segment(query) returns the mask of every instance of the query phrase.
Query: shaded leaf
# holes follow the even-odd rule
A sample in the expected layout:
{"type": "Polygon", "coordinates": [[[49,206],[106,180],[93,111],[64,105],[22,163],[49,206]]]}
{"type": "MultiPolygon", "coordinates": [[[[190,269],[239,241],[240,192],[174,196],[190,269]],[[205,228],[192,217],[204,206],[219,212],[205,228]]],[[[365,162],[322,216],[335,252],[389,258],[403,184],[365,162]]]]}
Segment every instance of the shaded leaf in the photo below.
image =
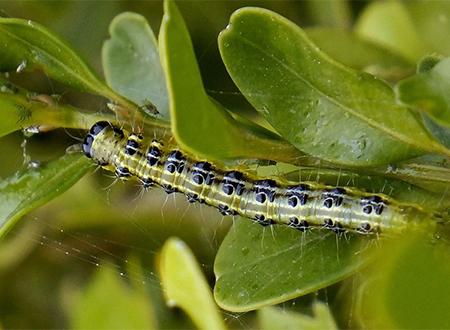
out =
{"type": "Polygon", "coordinates": [[[92,162],[85,157],[78,154],[67,154],[60,158],[43,165],[36,169],[29,169],[21,171],[10,177],[5,179],[0,182],[0,237],[4,236],[17,222],[20,218],[32,210],[44,204],[50,200],[63,193],[79,180],[92,166],[92,162]]]}
{"type": "Polygon", "coordinates": [[[9,18],[0,18],[0,43],[2,46],[2,55],[0,61],[0,70],[5,71],[19,71],[37,68],[41,69],[50,77],[79,90],[97,94],[113,100],[133,110],[135,106],[121,96],[115,93],[102,82],[72,48],[49,30],[37,23],[21,19],[9,18]]]}
{"type": "Polygon", "coordinates": [[[448,148],[450,149],[450,127],[447,125],[442,125],[437,122],[427,114],[423,112],[422,117],[425,125],[432,135],[444,145],[448,148]]]}
{"type": "Polygon", "coordinates": [[[272,330],[275,329],[290,329],[294,330],[298,329],[307,330],[314,330],[327,329],[329,330],[338,329],[327,305],[320,302],[313,303],[313,316],[287,311],[283,311],[277,308],[271,307],[266,307],[258,311],[258,316],[260,329],[272,330]]]}
{"type": "Polygon", "coordinates": [[[80,294],[71,311],[71,325],[72,329],[88,329],[92,328],[99,329],[155,329],[152,313],[152,308],[147,297],[142,292],[133,290],[125,285],[114,271],[104,264],[94,276],[85,290],[80,294]]]}
{"type": "Polygon", "coordinates": [[[423,127],[407,109],[396,104],[393,91],[388,85],[368,74],[354,71],[337,63],[323,53],[312,44],[300,28],[281,16],[267,10],[255,8],[245,8],[237,11],[232,15],[228,28],[222,32],[219,38],[220,51],[225,64],[234,81],[242,92],[257,110],[261,112],[276,130],[299,149],[309,154],[337,163],[362,166],[367,165],[384,164],[405,159],[424,152],[439,152],[445,154],[450,154],[449,150],[431,138],[423,127]]]}
{"type": "Polygon", "coordinates": [[[291,146],[279,140],[258,135],[233,119],[223,107],[208,96],[204,88],[189,35],[182,17],[173,1],[165,1],[165,13],[161,27],[159,39],[160,52],[168,86],[172,128],[173,133],[177,141],[182,148],[201,157],[217,159],[244,157],[249,158],[267,158],[269,154],[272,160],[290,160],[298,154],[291,146]]]}
{"type": "Polygon", "coordinates": [[[368,259],[367,252],[371,249],[364,249],[370,246],[370,241],[365,237],[350,235],[339,240],[333,232],[318,230],[309,232],[303,235],[298,231],[286,227],[276,226],[264,229],[258,225],[247,220],[240,220],[233,226],[220,247],[215,262],[214,268],[217,280],[214,292],[217,303],[224,309],[237,312],[241,312],[255,309],[289,300],[318,290],[341,280],[359,269],[368,259]]]}
{"type": "Polygon", "coordinates": [[[399,101],[417,110],[426,112],[441,125],[447,125],[450,129],[450,56],[431,67],[431,65],[428,66],[429,70],[427,72],[423,67],[421,73],[401,81],[396,85],[396,93],[399,101]]]}
{"type": "Polygon", "coordinates": [[[159,266],[162,284],[167,303],[170,307],[178,306],[184,310],[191,318],[198,328],[203,329],[225,329],[220,313],[217,309],[211,294],[210,289],[193,254],[185,244],[181,240],[174,238],[170,238],[165,244],[161,252],[159,266]]]}
{"type": "Polygon", "coordinates": [[[151,28],[144,17],[138,14],[127,12],[114,17],[110,25],[109,30],[111,37],[104,42],[102,52],[102,59],[106,80],[109,86],[119,93],[143,108],[153,105],[156,106],[158,112],[165,118],[169,119],[168,99],[164,75],[161,65],[157,45],[157,41],[151,28]]]}
{"type": "MultiPolygon", "coordinates": [[[[445,204],[447,203],[442,203],[449,192],[450,178],[450,165],[445,157],[441,157],[433,155],[428,155],[410,161],[393,166],[389,166],[382,171],[376,171],[369,170],[369,172],[378,172],[378,174],[382,174],[386,177],[395,178],[412,184],[417,187],[421,187],[431,192],[437,192],[441,197],[441,204],[445,204]]],[[[419,204],[427,204],[434,199],[431,195],[426,198],[419,204]]],[[[412,194],[421,195],[420,190],[416,189],[415,190],[409,189],[412,194]]]]}

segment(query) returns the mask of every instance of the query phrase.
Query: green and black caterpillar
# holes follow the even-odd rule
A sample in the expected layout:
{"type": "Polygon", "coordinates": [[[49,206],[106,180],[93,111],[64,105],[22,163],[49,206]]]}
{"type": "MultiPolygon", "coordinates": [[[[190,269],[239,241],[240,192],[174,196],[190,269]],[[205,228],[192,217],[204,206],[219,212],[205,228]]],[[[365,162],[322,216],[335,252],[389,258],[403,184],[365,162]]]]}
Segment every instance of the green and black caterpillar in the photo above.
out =
{"type": "Polygon", "coordinates": [[[264,226],[275,224],[282,224],[303,231],[312,228],[325,228],[338,233],[349,231],[363,234],[398,233],[410,227],[416,226],[434,217],[417,206],[402,204],[383,194],[369,194],[353,188],[324,186],[313,182],[288,183],[265,178],[253,178],[239,171],[221,169],[206,161],[194,159],[175,147],[166,149],[162,143],[156,140],[146,143],[140,134],[127,132],[107,122],[103,121],[95,124],[85,138],[83,144],[83,153],[105,169],[115,172],[116,176],[121,179],[136,178],[146,189],[153,185],[161,186],[167,193],[179,192],[184,194],[190,202],[199,202],[215,207],[224,215],[238,215],[252,220],[264,226]]]}

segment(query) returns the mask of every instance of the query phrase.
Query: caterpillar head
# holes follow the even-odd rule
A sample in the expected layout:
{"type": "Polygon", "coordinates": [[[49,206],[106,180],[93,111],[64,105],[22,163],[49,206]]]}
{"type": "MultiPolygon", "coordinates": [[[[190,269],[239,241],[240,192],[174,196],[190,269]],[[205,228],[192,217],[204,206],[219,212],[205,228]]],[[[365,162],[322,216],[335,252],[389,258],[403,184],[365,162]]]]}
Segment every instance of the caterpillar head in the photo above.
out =
{"type": "Polygon", "coordinates": [[[119,150],[121,145],[126,141],[125,133],[120,128],[116,127],[105,121],[100,121],[93,125],[89,132],[85,138],[82,147],[84,153],[88,158],[92,158],[98,165],[105,166],[109,165],[114,157],[113,155],[119,150]]]}
{"type": "Polygon", "coordinates": [[[111,127],[111,126],[108,122],[104,121],[100,121],[100,122],[95,123],[91,128],[89,132],[85,137],[82,145],[82,149],[84,153],[88,158],[92,158],[91,150],[95,137],[107,127],[111,127]]]}

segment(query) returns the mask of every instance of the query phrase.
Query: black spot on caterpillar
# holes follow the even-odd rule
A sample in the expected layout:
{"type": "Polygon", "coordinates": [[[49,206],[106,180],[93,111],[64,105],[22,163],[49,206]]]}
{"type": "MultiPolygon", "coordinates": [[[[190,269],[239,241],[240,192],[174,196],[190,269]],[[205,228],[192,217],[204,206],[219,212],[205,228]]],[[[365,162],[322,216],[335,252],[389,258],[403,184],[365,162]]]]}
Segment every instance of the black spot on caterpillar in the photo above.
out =
{"type": "Polygon", "coordinates": [[[129,133],[106,122],[99,122],[94,125],[86,136],[82,147],[85,155],[108,170],[115,172],[116,176],[121,179],[136,178],[146,188],[154,184],[160,186],[168,193],[179,192],[184,194],[190,202],[200,202],[215,207],[224,215],[240,215],[264,226],[275,224],[282,224],[303,231],[313,228],[323,228],[339,233],[349,231],[363,234],[398,233],[409,227],[417,225],[431,216],[418,206],[402,204],[383,194],[369,194],[353,188],[321,186],[312,182],[301,182],[290,184],[265,178],[252,178],[238,171],[221,169],[206,161],[193,158],[176,148],[166,148],[159,141],[154,140],[146,144],[139,134],[129,133]]]}

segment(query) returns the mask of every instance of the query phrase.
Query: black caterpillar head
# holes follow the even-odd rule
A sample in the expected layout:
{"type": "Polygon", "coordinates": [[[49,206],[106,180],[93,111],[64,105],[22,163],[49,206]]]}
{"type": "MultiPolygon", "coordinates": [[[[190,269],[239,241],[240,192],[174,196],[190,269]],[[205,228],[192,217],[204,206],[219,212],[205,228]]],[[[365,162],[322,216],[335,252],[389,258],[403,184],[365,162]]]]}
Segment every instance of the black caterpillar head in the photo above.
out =
{"type": "Polygon", "coordinates": [[[82,145],[82,149],[84,153],[88,158],[92,158],[91,151],[92,144],[94,140],[95,137],[107,127],[111,127],[110,123],[109,123],[105,121],[99,121],[92,126],[89,132],[85,137],[82,145]]]}

